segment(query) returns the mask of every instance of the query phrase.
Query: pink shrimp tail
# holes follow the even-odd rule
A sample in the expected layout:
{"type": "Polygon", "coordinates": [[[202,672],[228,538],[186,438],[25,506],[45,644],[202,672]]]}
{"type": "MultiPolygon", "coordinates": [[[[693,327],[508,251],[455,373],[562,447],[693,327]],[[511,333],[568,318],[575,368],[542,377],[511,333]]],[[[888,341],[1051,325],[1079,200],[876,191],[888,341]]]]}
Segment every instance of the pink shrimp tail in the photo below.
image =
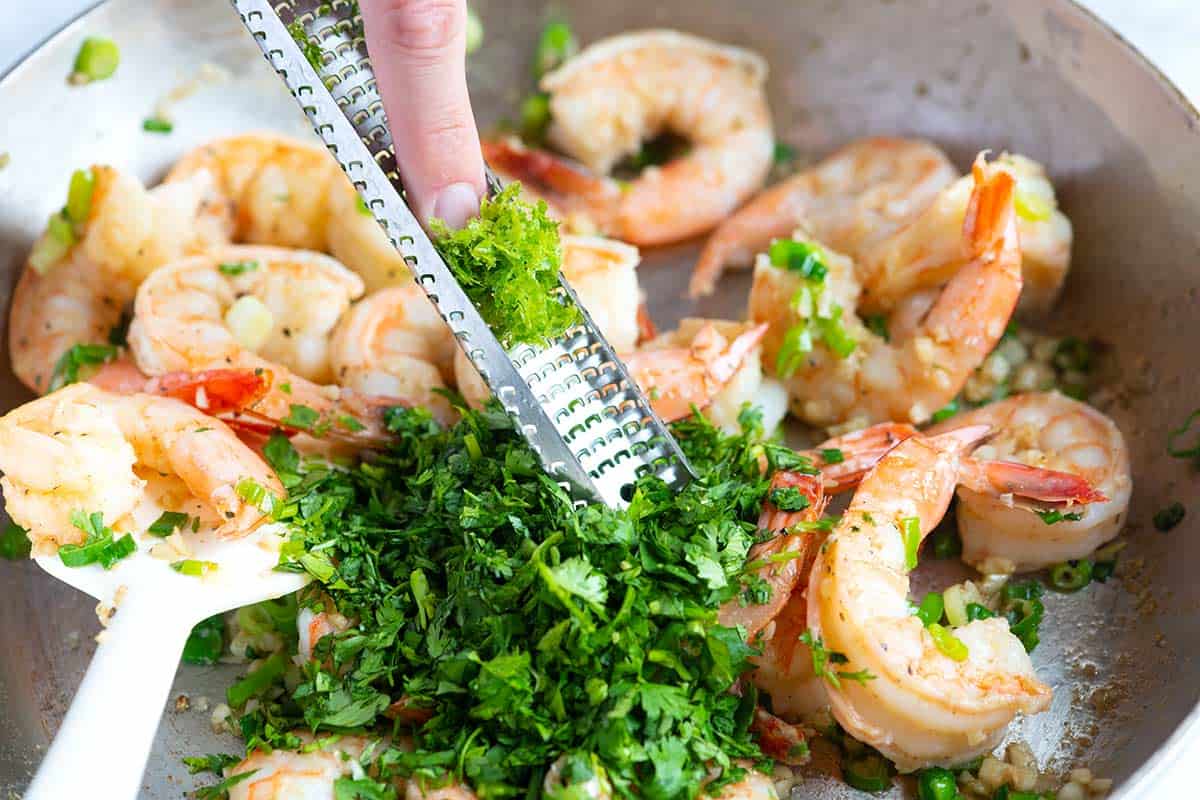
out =
{"type": "Polygon", "coordinates": [[[832,495],[855,488],[866,474],[884,455],[901,442],[917,433],[916,427],[903,423],[884,422],[852,433],[830,439],[805,453],[821,471],[826,494],[832,495]],[[823,454],[832,450],[839,451],[841,461],[828,461],[823,454]]]}
{"type": "Polygon", "coordinates": [[[602,231],[610,231],[621,191],[616,183],[595,175],[582,166],[542,150],[526,147],[513,137],[496,140],[483,140],[481,144],[485,160],[501,174],[521,182],[536,195],[544,197],[559,216],[576,211],[584,211],[602,231]]]}
{"type": "Polygon", "coordinates": [[[1083,477],[1067,472],[1039,468],[1013,462],[967,460],[964,464],[962,483],[966,487],[981,493],[997,495],[1009,494],[1026,499],[1049,503],[1084,504],[1107,501],[1107,497],[1096,489],[1083,477]]]}
{"type": "Polygon", "coordinates": [[[992,426],[984,424],[965,426],[926,438],[937,448],[949,453],[960,454],[968,452],[988,438],[992,433],[992,426]]]}

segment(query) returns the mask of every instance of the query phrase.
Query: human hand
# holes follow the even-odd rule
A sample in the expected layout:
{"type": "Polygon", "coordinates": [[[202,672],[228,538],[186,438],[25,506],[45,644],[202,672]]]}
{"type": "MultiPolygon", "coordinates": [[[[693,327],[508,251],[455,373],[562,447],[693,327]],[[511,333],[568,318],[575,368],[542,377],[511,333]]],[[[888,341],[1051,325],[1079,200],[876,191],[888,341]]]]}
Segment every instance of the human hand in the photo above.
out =
{"type": "Polygon", "coordinates": [[[486,191],[482,153],[466,85],[465,54],[467,11],[465,0],[360,0],[368,49],[389,121],[399,167],[410,203],[423,223],[435,216],[457,229],[478,212],[479,199],[486,191]]]}

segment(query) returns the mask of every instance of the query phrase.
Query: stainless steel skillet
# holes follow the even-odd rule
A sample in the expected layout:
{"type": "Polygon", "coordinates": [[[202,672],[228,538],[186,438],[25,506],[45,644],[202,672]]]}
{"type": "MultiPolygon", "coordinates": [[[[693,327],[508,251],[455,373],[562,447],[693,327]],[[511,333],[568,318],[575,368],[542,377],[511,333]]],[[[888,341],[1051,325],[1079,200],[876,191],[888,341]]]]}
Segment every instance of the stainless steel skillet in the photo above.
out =
{"type": "MultiPolygon", "coordinates": [[[[1050,599],[1050,628],[1034,660],[1057,689],[1054,708],[1017,729],[1053,767],[1086,766],[1121,783],[1116,797],[1188,797],[1158,783],[1200,735],[1194,711],[1200,691],[1200,584],[1193,578],[1200,547],[1192,517],[1166,537],[1148,523],[1154,511],[1177,498],[1190,506],[1200,494],[1189,466],[1165,457],[1165,437],[1200,401],[1194,352],[1200,339],[1200,228],[1200,133],[1196,113],[1160,75],[1117,37],[1067,0],[984,2],[848,0],[806,3],[612,0],[606,3],[475,0],[486,27],[485,47],[471,61],[472,92],[485,125],[512,113],[529,84],[528,62],[536,35],[551,12],[566,15],[585,41],[624,29],[668,25],[756,48],[770,60],[772,105],[780,137],[813,157],[850,138],[875,133],[919,133],[941,142],[963,165],[981,147],[1017,149],[1049,164],[1077,233],[1074,268],[1061,310],[1046,327],[1104,339],[1120,369],[1107,408],[1131,440],[1137,484],[1121,581],[1050,599]]],[[[304,122],[223,0],[110,0],[44,45],[0,83],[0,149],[12,157],[0,176],[0,281],[7,292],[32,238],[59,203],[71,169],[86,162],[111,160],[153,179],[184,149],[213,136],[260,126],[304,133],[304,122]],[[82,89],[67,87],[64,79],[81,38],[90,32],[112,36],[122,44],[123,63],[115,80],[82,89]],[[232,74],[177,104],[175,132],[165,137],[141,132],[157,100],[207,65],[216,64],[232,74]]],[[[59,720],[87,661],[96,622],[89,602],[43,576],[31,565],[1,562],[0,572],[0,791],[20,792],[59,720]]],[[[234,670],[183,668],[175,692],[190,697],[191,711],[168,709],[146,781],[145,798],[178,798],[190,784],[179,755],[232,749],[232,741],[212,735],[200,698],[218,701],[234,670]]],[[[688,245],[647,253],[641,273],[656,319],[667,325],[684,314],[739,315],[748,285],[734,275],[716,298],[696,307],[679,300],[696,247],[688,245]]],[[[796,796],[830,798],[855,796],[835,781],[816,778],[796,796]]],[[[0,381],[0,409],[28,398],[6,369],[0,381]]]]}

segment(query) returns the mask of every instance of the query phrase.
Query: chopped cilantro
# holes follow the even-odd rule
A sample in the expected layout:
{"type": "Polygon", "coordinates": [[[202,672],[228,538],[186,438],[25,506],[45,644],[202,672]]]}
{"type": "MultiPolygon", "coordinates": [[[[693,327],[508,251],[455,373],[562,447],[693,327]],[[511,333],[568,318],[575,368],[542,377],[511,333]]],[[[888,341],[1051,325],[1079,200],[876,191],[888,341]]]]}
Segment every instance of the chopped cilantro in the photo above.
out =
{"type": "Polygon", "coordinates": [[[1065,513],[1058,510],[1035,510],[1036,515],[1046,524],[1051,525],[1065,521],[1080,521],[1083,517],[1082,512],[1069,512],[1065,513]]]}
{"type": "Polygon", "coordinates": [[[810,503],[807,497],[796,487],[784,487],[773,489],[769,495],[769,499],[779,510],[787,512],[800,511],[809,507],[810,503]]]}
{"type": "Polygon", "coordinates": [[[876,677],[866,669],[853,672],[830,669],[830,664],[843,664],[847,662],[846,655],[833,651],[827,650],[819,637],[815,637],[810,630],[805,630],[799,637],[800,641],[809,647],[815,676],[823,679],[836,689],[841,689],[841,680],[848,680],[864,684],[876,677]]]}
{"type": "Polygon", "coordinates": [[[106,344],[76,344],[63,353],[54,367],[49,388],[51,392],[87,377],[88,368],[102,365],[116,359],[119,354],[118,346],[106,344]]]}
{"type": "Polygon", "coordinates": [[[25,529],[10,521],[0,534],[0,557],[9,560],[19,560],[29,557],[31,550],[31,542],[25,529]]]}
{"type": "Polygon", "coordinates": [[[184,663],[196,665],[211,665],[216,663],[222,654],[224,647],[224,633],[225,627],[223,615],[217,614],[202,621],[193,628],[185,644],[182,657],[184,663]]]}
{"type": "Polygon", "coordinates": [[[281,424],[303,430],[311,430],[316,426],[320,419],[320,414],[315,410],[307,406],[299,404],[291,404],[289,407],[289,413],[281,420],[281,424]]]}
{"type": "Polygon", "coordinates": [[[1161,532],[1166,533],[1181,523],[1185,516],[1186,510],[1181,502],[1176,501],[1156,512],[1153,517],[1153,524],[1156,529],[1161,532]]]}
{"type": "Polygon", "coordinates": [[[189,774],[195,775],[207,772],[218,775],[222,774],[225,769],[235,765],[241,761],[239,757],[227,754],[209,754],[204,756],[194,757],[182,757],[182,761],[188,769],[189,774]]]}
{"type": "MultiPolygon", "coordinates": [[[[386,418],[397,444],[359,466],[343,467],[297,458],[280,437],[268,457],[286,465],[295,478],[275,515],[293,531],[280,568],[311,573],[340,613],[357,621],[353,629],[322,638],[315,658],[284,683],[285,658],[273,656],[230,691],[230,705],[242,707],[251,696],[260,700],[239,722],[248,745],[295,747],[294,728],[335,730],[393,725],[383,712],[400,699],[429,715],[417,724],[412,750],[381,744],[363,766],[373,781],[416,774],[434,778],[451,771],[483,797],[522,796],[560,754],[571,753],[605,773],[615,797],[696,798],[714,769],[724,784],[744,773],[734,762],[762,757],[748,730],[752,714],[731,691],[753,652],[742,631],[718,624],[718,609],[743,593],[742,570],[770,484],[758,465],[766,447],[758,431],[730,437],[699,417],[678,422],[672,428],[699,476],[679,492],[650,475],[637,480],[628,508],[576,507],[567,493],[545,473],[506,415],[494,404],[443,430],[421,410],[396,408],[386,418]]],[[[835,679],[870,680],[869,675],[833,673],[835,679]]]]}
{"type": "Polygon", "coordinates": [[[197,789],[192,795],[193,800],[225,800],[228,796],[229,789],[243,782],[255,774],[259,770],[255,769],[233,775],[224,779],[217,784],[197,789]]]}
{"type": "Polygon", "coordinates": [[[820,451],[821,457],[825,464],[830,465],[843,463],[845,459],[844,453],[841,449],[833,448],[825,448],[820,451]]]}
{"type": "Polygon", "coordinates": [[[1167,442],[1167,450],[1169,455],[1176,458],[1193,460],[1200,467],[1200,443],[1195,443],[1188,447],[1184,447],[1177,444],[1180,440],[1188,437],[1194,422],[1200,415],[1200,408],[1190,413],[1180,428],[1170,432],[1167,442]]]}
{"type": "Polygon", "coordinates": [[[319,43],[307,34],[303,26],[298,20],[287,26],[287,30],[300,48],[307,62],[311,65],[313,69],[320,73],[323,67],[322,49],[319,43]]]}
{"type": "Polygon", "coordinates": [[[71,524],[86,534],[86,538],[83,544],[67,544],[60,547],[58,553],[63,565],[70,567],[80,567],[96,563],[100,564],[105,570],[111,569],[117,562],[134,553],[138,547],[129,533],[115,539],[113,530],[103,524],[103,516],[101,512],[94,512],[89,515],[76,511],[71,513],[71,524]]]}
{"type": "Polygon", "coordinates": [[[479,215],[459,231],[451,231],[437,219],[431,223],[439,249],[464,290],[503,344],[508,348],[517,344],[538,344],[557,337],[578,321],[578,310],[564,304],[559,291],[560,245],[557,223],[550,218],[544,200],[531,204],[519,199],[519,184],[511,184],[493,198],[482,201],[479,215]]]}
{"type": "Polygon", "coordinates": [[[797,152],[794,147],[784,142],[776,141],[774,145],[772,157],[773,163],[777,165],[786,165],[796,160],[797,156],[797,152]]]}

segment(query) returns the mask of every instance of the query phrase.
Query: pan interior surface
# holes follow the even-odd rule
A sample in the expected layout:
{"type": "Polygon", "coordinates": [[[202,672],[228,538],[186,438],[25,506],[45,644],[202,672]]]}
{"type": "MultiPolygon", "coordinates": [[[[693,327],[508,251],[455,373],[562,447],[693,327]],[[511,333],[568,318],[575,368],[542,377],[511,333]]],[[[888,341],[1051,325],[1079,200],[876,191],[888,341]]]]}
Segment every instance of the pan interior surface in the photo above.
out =
{"type": "MultiPolygon", "coordinates": [[[[568,19],[583,43],[624,30],[668,26],[758,50],[771,64],[769,88],[777,135],[809,161],[850,140],[873,134],[915,135],[934,139],[964,168],[980,149],[1020,152],[1047,164],[1076,233],[1073,267],[1060,308],[1036,328],[1102,340],[1116,368],[1102,404],[1128,438],[1136,481],[1119,578],[1076,595],[1051,595],[1035,665],[1056,693],[1050,711],[1013,725],[1013,736],[1029,741],[1043,766],[1064,770],[1081,765],[1118,782],[1116,797],[1141,797],[1135,772],[1167,761],[1178,741],[1167,741],[1192,712],[1200,693],[1200,585],[1191,573],[1200,554],[1196,514],[1165,536],[1149,523],[1158,508],[1195,496],[1193,471],[1165,454],[1165,440],[1196,406],[1200,391],[1192,350],[1200,335],[1195,266],[1200,249],[1200,135],[1195,112],[1146,62],[1096,20],[1066,0],[971,2],[852,0],[810,3],[610,0],[605,3],[474,0],[485,27],[484,45],[468,63],[474,103],[484,129],[517,115],[520,99],[532,89],[530,62],[537,35],[550,18],[568,19]]],[[[108,161],[153,180],[184,150],[221,134],[267,128],[307,135],[307,124],[226,3],[182,0],[110,0],[54,37],[0,83],[0,105],[9,111],[0,147],[12,160],[0,174],[0,254],[4,307],[31,243],[60,203],[71,169],[108,161]],[[108,35],[122,47],[122,64],[114,79],[84,88],[68,87],[65,78],[83,36],[108,35]],[[142,132],[157,100],[199,75],[209,76],[175,107],[175,131],[165,136],[142,132]]],[[[6,602],[0,605],[0,720],[0,795],[20,794],[56,728],[90,657],[97,626],[92,601],[47,577],[31,563],[0,562],[6,602]]],[[[236,739],[213,733],[210,716],[238,667],[181,667],[146,776],[143,798],[177,798],[193,785],[180,756],[235,751],[236,739]]],[[[750,281],[744,273],[727,276],[716,295],[696,304],[682,299],[698,243],[645,251],[640,273],[654,319],[665,329],[685,315],[741,318],[750,281]]],[[[862,796],[835,778],[815,775],[796,796],[830,798],[862,796]]],[[[5,411],[30,398],[5,366],[0,403],[5,411]]],[[[937,585],[961,579],[956,571],[922,576],[937,585]]]]}

